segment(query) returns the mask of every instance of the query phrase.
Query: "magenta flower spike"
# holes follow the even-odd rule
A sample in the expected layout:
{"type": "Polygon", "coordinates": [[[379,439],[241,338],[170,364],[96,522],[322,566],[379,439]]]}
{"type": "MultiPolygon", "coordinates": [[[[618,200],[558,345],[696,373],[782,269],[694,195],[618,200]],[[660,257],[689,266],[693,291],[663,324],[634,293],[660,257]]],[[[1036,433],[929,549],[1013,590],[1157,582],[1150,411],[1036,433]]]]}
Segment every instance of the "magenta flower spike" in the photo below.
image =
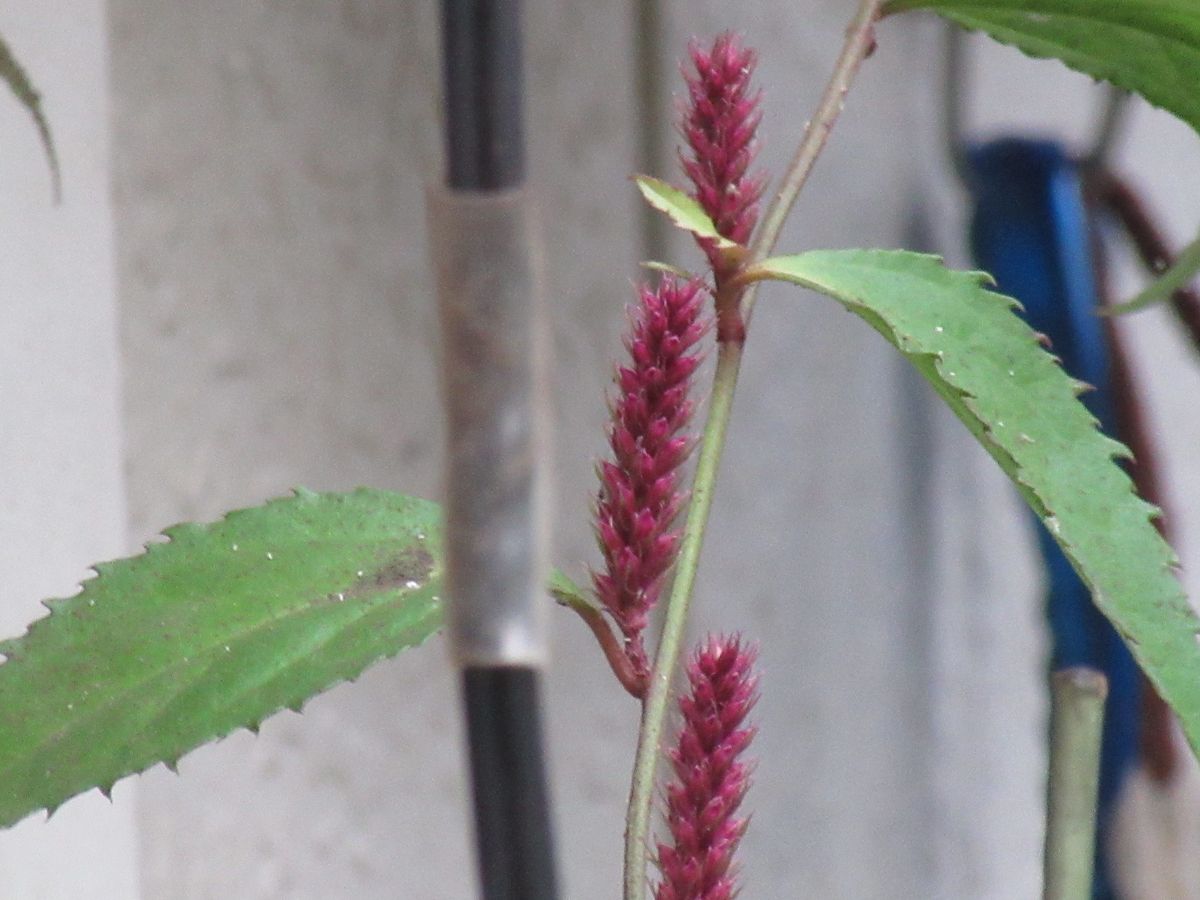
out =
{"type": "Polygon", "coordinates": [[[758,678],[753,672],[756,651],[743,646],[739,637],[708,637],[697,649],[686,667],[690,691],[678,700],[682,721],[676,747],[669,752],[674,776],[666,791],[666,816],[672,844],[658,844],[658,862],[662,877],[655,894],[656,900],[730,900],[737,895],[737,870],[733,857],[749,821],[737,814],[749,785],[751,764],[739,758],[754,737],[755,729],[744,724],[747,715],[757,701],[758,678]]]}
{"type": "MultiPolygon", "coordinates": [[[[690,157],[681,154],[682,165],[694,187],[694,197],[709,215],[721,235],[739,244],[748,243],[758,219],[758,203],[765,185],[765,175],[748,173],[756,153],[756,133],[760,118],[758,93],[751,93],[750,82],[756,60],[755,53],[742,47],[739,36],[725,32],[717,37],[707,53],[695,42],[688,48],[694,72],[684,72],[688,95],[680,130],[690,149],[690,157]]],[[[697,239],[712,264],[718,290],[738,265],[725,259],[711,240],[697,239]]]]}
{"type": "Polygon", "coordinates": [[[617,396],[611,405],[612,419],[608,434],[613,460],[601,463],[598,472],[601,484],[596,505],[596,533],[604,561],[604,571],[591,574],[596,596],[620,629],[635,684],[630,690],[640,696],[650,671],[643,636],[650,611],[661,593],[664,577],[675,561],[680,534],[672,528],[684,498],[679,486],[679,470],[691,449],[692,440],[682,433],[695,407],[689,396],[691,378],[701,358],[691,351],[709,326],[701,314],[707,293],[700,280],[684,281],[665,275],[656,288],[640,286],[638,304],[630,310],[630,332],[625,341],[631,363],[616,370],[617,396]]]}

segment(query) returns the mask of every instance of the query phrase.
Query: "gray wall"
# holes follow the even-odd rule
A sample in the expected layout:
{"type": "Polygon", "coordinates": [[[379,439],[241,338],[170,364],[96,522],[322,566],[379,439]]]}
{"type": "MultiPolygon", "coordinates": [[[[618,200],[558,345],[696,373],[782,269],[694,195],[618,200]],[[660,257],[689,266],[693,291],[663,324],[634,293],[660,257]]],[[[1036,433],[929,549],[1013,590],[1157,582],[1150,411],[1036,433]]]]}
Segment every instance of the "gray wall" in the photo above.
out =
{"type": "MultiPolygon", "coordinates": [[[[109,112],[104,9],[98,0],[62,0],[52,26],[42,3],[19,0],[0,6],[0,33],[36,77],[39,86],[53,102],[54,133],[64,173],[62,205],[53,206],[49,171],[31,123],[4,86],[0,91],[0,301],[0,567],[0,636],[13,636],[46,612],[39,599],[72,595],[92,562],[122,554],[126,546],[111,206],[109,200],[109,112]]],[[[112,805],[95,792],[65,804],[47,824],[39,814],[0,834],[0,895],[16,898],[133,897],[138,880],[134,807],[135,783],[127,780],[116,788],[112,805]]]]}
{"type": "MultiPolygon", "coordinates": [[[[169,4],[109,0],[112,162],[130,547],[176,520],[210,518],[302,485],[321,490],[372,484],[434,497],[440,472],[434,317],[423,230],[422,188],[438,174],[436,22],[433,5],[366,0],[169,4]]],[[[761,643],[764,677],[753,822],[743,851],[749,897],[1025,898],[1037,894],[1041,796],[1042,642],[1038,594],[1021,512],[991,464],[868,327],[818,297],[767,289],[757,312],[698,592],[696,628],[737,628],[761,643]]],[[[436,641],[292,712],[185,757],[177,777],[160,768],[119,788],[112,816],[129,826],[88,826],[128,840],[108,855],[116,875],[138,871],[144,898],[248,897],[467,898],[473,891],[454,680],[436,641]]],[[[587,521],[593,462],[603,451],[604,394],[635,273],[638,209],[627,176],[634,164],[630,8],[529,0],[530,133],[547,239],[556,364],[557,561],[570,569],[595,559],[587,521]]],[[[959,203],[936,143],[938,28],[920,20],[888,23],[782,245],[788,248],[924,242],[958,261],[959,203]]],[[[618,894],[621,832],[637,709],[610,678],[581,624],[556,614],[548,714],[565,896],[597,900],[618,894]]],[[[761,52],[760,83],[767,87],[763,163],[778,173],[791,151],[839,46],[847,4],[760,1],[731,10],[716,2],[670,5],[667,74],[687,36],[738,27],[761,52]]],[[[106,539],[14,568],[63,582],[31,581],[0,608],[9,632],[37,611],[28,598],[65,591],[88,561],[121,545],[111,273],[100,264],[57,290],[107,323],[86,357],[64,352],[95,396],[37,397],[5,409],[4,421],[24,422],[34,401],[57,410],[44,427],[60,441],[86,421],[108,442],[70,456],[82,486],[107,478],[106,539]]],[[[980,50],[977,96],[991,111],[972,125],[1032,122],[1082,135],[1091,117],[1086,82],[1004,51],[980,50]]],[[[1136,328],[1181,496],[1200,496],[1195,395],[1200,375],[1161,315],[1144,315],[1136,328]]],[[[1195,136],[1160,115],[1139,109],[1123,154],[1145,170],[1177,238],[1194,228],[1200,187],[1177,177],[1200,164],[1195,136]]],[[[69,84],[89,110],[50,108],[58,121],[94,132],[61,138],[93,153],[90,217],[78,233],[38,236],[38,246],[83,246],[108,260],[103,77],[69,84]]],[[[33,480],[38,463],[14,448],[0,472],[6,497],[33,480]]],[[[77,2],[87,19],[94,74],[104,56],[97,5],[77,2]]],[[[24,194],[15,213],[0,204],[0,226],[53,215],[24,194]]],[[[1200,520],[1181,520],[1191,571],[1200,570],[1200,520]]],[[[82,521],[78,486],[42,522],[82,521]]],[[[6,146],[0,172],[39,173],[35,146],[16,164],[6,146]]],[[[0,31],[30,29],[41,8],[23,0],[24,19],[0,16],[0,31]]],[[[94,897],[133,896],[119,879],[94,897]]],[[[60,65],[50,51],[39,67],[53,78],[60,65]]],[[[696,251],[677,241],[677,258],[695,262],[696,251]]],[[[40,291],[15,281],[8,294],[40,291]]]]}

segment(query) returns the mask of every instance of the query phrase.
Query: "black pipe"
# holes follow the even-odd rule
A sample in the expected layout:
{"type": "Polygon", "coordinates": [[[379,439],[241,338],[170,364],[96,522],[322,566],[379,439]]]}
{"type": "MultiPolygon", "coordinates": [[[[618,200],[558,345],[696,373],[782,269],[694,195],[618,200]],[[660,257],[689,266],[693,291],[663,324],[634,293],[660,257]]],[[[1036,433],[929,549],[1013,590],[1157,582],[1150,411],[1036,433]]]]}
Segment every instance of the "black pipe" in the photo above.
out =
{"type": "MultiPolygon", "coordinates": [[[[524,659],[487,661],[484,666],[468,657],[461,674],[472,781],[480,879],[485,900],[555,900],[557,893],[540,719],[539,672],[524,659]]],[[[455,193],[487,193],[521,188],[525,178],[520,11],[519,0],[442,0],[446,184],[455,193]]]]}
{"type": "Polygon", "coordinates": [[[491,191],[520,186],[525,176],[522,61],[519,0],[444,0],[442,7],[443,41],[443,67],[447,184],[454,189],[491,191]]]}
{"type": "Polygon", "coordinates": [[[471,767],[475,786],[474,799],[479,864],[484,898],[495,900],[555,900],[557,893],[542,751],[538,673],[530,668],[467,668],[462,676],[469,731],[471,767]]]}

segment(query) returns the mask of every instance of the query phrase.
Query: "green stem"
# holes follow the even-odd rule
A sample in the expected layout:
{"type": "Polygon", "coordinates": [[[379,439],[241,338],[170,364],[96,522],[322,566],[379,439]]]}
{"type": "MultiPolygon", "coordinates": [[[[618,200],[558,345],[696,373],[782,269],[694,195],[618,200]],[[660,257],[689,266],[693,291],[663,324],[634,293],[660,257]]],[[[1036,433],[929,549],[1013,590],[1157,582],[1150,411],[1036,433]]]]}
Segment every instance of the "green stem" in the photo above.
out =
{"type": "Polygon", "coordinates": [[[1104,704],[1107,693],[1107,682],[1101,673],[1084,667],[1057,671],[1052,677],[1052,713],[1050,771],[1044,865],[1045,871],[1044,900],[1087,900],[1092,893],[1096,814],[1104,704]]]}
{"type": "Polygon", "coordinates": [[[698,460],[683,538],[662,632],[643,710],[626,824],[624,900],[643,900],[646,884],[646,866],[649,846],[651,805],[662,732],[669,700],[672,677],[677,663],[705,530],[740,367],[741,344],[726,343],[719,345],[713,391],[698,460]]]}
{"type": "Polygon", "coordinates": [[[1197,238],[1182,251],[1173,265],[1148,287],[1133,299],[1125,303],[1112,306],[1100,311],[1104,315],[1119,315],[1140,310],[1167,299],[1178,290],[1186,285],[1200,268],[1200,238],[1197,238]]]}
{"type": "MultiPolygon", "coordinates": [[[[712,396],[702,436],[689,509],[662,632],[643,709],[626,822],[625,849],[624,900],[645,900],[646,872],[650,840],[650,816],[662,734],[674,674],[677,667],[689,607],[740,368],[742,345],[736,341],[719,344],[712,396]]],[[[841,110],[843,100],[863,59],[873,47],[874,24],[879,16],[882,0],[861,0],[823,97],[751,246],[750,263],[760,261],[772,252],[789,212],[815,163],[841,110]]],[[[747,323],[755,287],[749,287],[741,302],[747,323]]]]}

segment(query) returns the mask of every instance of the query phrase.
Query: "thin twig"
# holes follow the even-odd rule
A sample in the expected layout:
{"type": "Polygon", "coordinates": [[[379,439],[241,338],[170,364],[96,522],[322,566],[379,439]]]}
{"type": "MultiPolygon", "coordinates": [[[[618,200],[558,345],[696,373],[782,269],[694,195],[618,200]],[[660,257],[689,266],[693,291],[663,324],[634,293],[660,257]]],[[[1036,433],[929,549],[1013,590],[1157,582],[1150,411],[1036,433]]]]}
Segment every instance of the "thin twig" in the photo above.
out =
{"type": "MultiPolygon", "coordinates": [[[[724,342],[719,345],[713,391],[701,442],[681,549],[647,695],[644,704],[626,822],[625,849],[624,900],[645,900],[647,884],[646,872],[650,843],[650,821],[655,775],[661,750],[660,745],[673,676],[677,668],[686,620],[740,368],[742,349],[740,342],[724,342]]],[[[857,69],[874,46],[874,24],[879,16],[882,0],[861,0],[823,98],[751,246],[750,262],[760,261],[772,251],[786,219],[829,135],[857,69]]],[[[748,322],[753,286],[742,297],[743,318],[748,322]]]]}
{"type": "MultiPolygon", "coordinates": [[[[770,205],[750,247],[749,265],[760,262],[773,251],[788,216],[824,147],[844,105],[845,97],[863,61],[875,47],[874,26],[879,17],[882,0],[862,0],[848,29],[844,45],[818,107],[790,164],[779,190],[770,205]]],[[[748,324],[757,290],[751,286],[742,298],[743,318],[748,324]]]]}

